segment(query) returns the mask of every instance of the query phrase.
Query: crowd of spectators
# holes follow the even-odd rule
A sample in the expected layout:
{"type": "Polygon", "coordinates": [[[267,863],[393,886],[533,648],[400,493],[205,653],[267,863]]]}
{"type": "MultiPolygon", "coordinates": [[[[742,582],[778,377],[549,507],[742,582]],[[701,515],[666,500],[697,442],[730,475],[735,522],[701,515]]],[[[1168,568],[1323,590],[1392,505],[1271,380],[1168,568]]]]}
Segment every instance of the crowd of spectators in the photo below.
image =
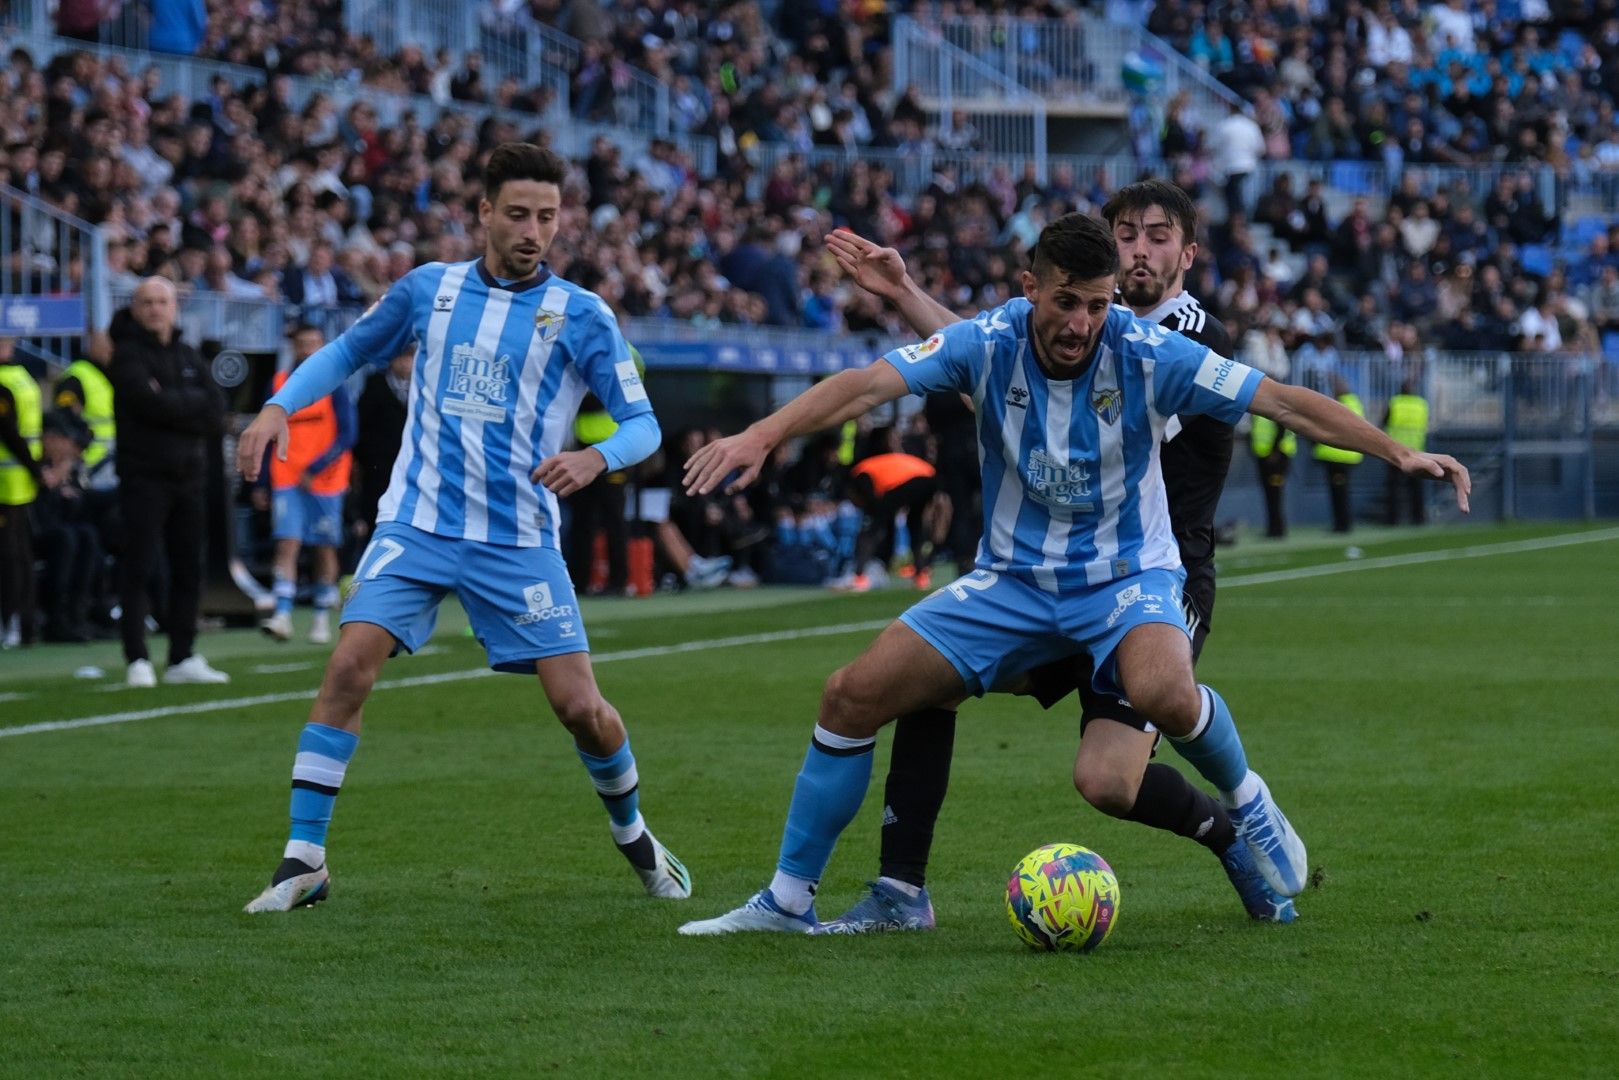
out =
{"type": "MultiPolygon", "coordinates": [[[[1402,164],[1546,163],[1565,175],[1582,181],[1619,171],[1619,134],[1612,105],[1619,90],[1619,8],[1610,0],[1595,3],[1540,0],[1446,0],[1438,4],[1411,0],[1348,0],[1347,4],[1262,0],[1235,4],[1216,1],[1154,5],[1145,25],[1251,102],[1269,159],[1356,160],[1384,162],[1396,173],[1402,164]]],[[[1167,155],[1198,149],[1199,133],[1181,125],[1174,110],[1168,110],[1159,133],[1167,155]]]]}

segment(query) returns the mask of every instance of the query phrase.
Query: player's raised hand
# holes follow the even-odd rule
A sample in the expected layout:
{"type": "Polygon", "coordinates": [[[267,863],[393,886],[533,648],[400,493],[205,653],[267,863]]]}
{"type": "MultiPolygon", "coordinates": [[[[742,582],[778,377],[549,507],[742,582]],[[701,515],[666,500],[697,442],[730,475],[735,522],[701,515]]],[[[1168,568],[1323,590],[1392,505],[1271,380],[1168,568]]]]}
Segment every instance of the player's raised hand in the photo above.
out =
{"type": "Polygon", "coordinates": [[[1455,487],[1458,507],[1464,513],[1468,513],[1471,484],[1469,472],[1459,461],[1449,455],[1422,453],[1410,454],[1400,465],[1403,472],[1412,475],[1428,476],[1438,480],[1450,482],[1455,487]]]}
{"type": "Polygon", "coordinates": [[[562,452],[545,459],[531,474],[531,481],[544,486],[559,497],[566,497],[586,487],[605,471],[607,463],[600,451],[592,447],[574,451],[562,452]]]}
{"type": "Polygon", "coordinates": [[[860,287],[881,298],[895,300],[901,295],[907,274],[903,258],[895,249],[881,246],[846,229],[835,230],[826,237],[825,244],[834,256],[843,272],[860,287]]]}
{"type": "Polygon", "coordinates": [[[743,489],[756,478],[771,448],[767,440],[750,428],[738,434],[705,444],[685,462],[683,481],[687,495],[706,495],[735,471],[741,470],[736,479],[725,487],[726,494],[743,489]]]}
{"type": "Polygon", "coordinates": [[[238,470],[247,482],[257,481],[261,469],[266,447],[274,443],[277,460],[286,461],[288,451],[288,433],[287,414],[280,406],[271,404],[265,406],[238,438],[236,461],[238,470]]]}

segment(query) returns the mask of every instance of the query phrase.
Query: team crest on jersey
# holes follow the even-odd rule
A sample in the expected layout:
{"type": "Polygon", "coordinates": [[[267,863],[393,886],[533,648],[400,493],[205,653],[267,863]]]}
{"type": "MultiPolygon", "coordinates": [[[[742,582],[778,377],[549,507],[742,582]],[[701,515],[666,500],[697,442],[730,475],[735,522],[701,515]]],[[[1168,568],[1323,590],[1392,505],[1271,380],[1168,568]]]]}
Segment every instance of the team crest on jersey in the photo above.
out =
{"type": "Polygon", "coordinates": [[[535,331],[543,344],[552,344],[559,336],[566,322],[566,314],[543,311],[537,313],[535,319],[535,331]]]}
{"type": "Polygon", "coordinates": [[[1117,423],[1122,411],[1122,390],[1116,387],[1100,388],[1093,389],[1091,396],[1091,403],[1098,417],[1109,426],[1117,423]]]}
{"type": "Polygon", "coordinates": [[[1030,495],[1045,505],[1073,510],[1091,510],[1093,504],[1079,501],[1091,498],[1090,473],[1085,463],[1063,463],[1046,453],[1044,449],[1036,448],[1030,452],[1026,473],[1030,495]]]}
{"type": "Polygon", "coordinates": [[[509,355],[491,359],[481,355],[474,345],[463,343],[452,346],[450,357],[450,369],[441,410],[444,414],[499,423],[506,419],[511,363],[509,355]]]}

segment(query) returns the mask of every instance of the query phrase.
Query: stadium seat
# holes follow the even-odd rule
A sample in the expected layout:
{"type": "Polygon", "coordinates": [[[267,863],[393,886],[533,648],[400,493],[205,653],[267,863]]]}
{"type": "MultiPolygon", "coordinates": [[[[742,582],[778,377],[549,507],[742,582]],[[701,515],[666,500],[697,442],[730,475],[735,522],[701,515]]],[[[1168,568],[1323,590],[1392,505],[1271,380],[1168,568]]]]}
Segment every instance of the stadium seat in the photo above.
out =
{"type": "Polygon", "coordinates": [[[1545,277],[1551,273],[1554,263],[1551,250],[1548,246],[1540,244],[1524,244],[1519,251],[1520,265],[1524,271],[1538,277],[1545,277]]]}
{"type": "Polygon", "coordinates": [[[1339,161],[1331,164],[1327,182],[1329,186],[1352,195],[1370,195],[1376,190],[1371,170],[1366,163],[1339,161]]]}
{"type": "Polygon", "coordinates": [[[1602,333],[1601,338],[1602,352],[1605,359],[1610,362],[1619,363],[1619,331],[1610,330],[1602,333]]]}

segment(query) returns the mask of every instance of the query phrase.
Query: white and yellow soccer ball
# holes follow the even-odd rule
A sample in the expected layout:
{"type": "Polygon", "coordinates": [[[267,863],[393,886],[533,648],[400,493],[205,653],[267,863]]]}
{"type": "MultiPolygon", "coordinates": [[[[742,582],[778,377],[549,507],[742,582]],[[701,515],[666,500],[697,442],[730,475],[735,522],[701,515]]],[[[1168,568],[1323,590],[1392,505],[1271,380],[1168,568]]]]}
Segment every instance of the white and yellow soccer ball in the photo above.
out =
{"type": "Polygon", "coordinates": [[[1006,902],[1010,922],[1020,938],[1033,948],[1049,951],[1091,952],[1106,940],[1116,920],[1120,897],[1118,880],[1109,865],[1096,853],[1080,845],[1060,842],[1039,848],[1021,859],[1007,883],[1006,902]]]}

